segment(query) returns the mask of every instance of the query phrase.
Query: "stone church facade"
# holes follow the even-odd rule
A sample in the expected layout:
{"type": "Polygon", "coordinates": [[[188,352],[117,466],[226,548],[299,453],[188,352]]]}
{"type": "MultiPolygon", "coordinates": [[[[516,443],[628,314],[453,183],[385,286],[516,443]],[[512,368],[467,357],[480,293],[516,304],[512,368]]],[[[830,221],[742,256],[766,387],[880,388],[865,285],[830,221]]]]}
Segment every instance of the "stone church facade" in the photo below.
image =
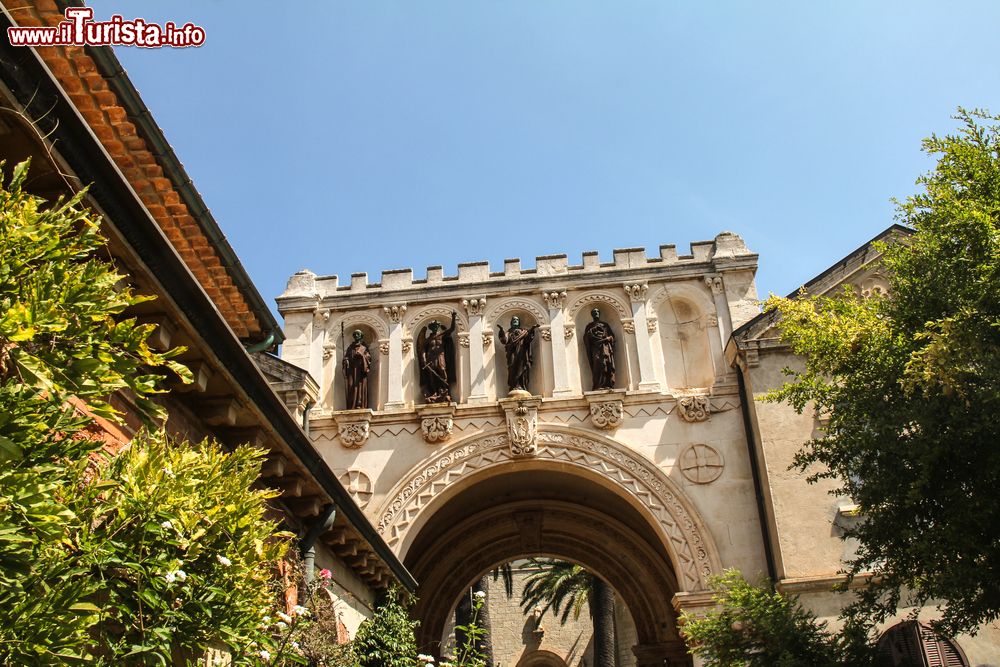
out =
{"type": "MultiPolygon", "coordinates": [[[[469,584],[502,563],[538,554],[581,563],[613,586],[631,645],[618,653],[621,666],[693,665],[678,628],[678,614],[712,607],[707,578],[728,568],[772,578],[780,590],[796,593],[823,618],[834,621],[844,600],[830,590],[850,549],[839,533],[856,516],[848,499],[836,499],[787,469],[794,451],[823,425],[815,416],[753,399],[782,382],[781,369],[798,363],[760,312],[754,278],[758,259],[738,236],[727,231],[679,256],[674,246],[662,246],[651,256],[642,248],[614,250],[610,262],[588,252],[575,264],[564,255],[537,257],[531,269],[512,259],[496,272],[486,263],[461,264],[453,277],[432,266],[418,279],[410,269],[384,271],[377,283],[358,273],[344,281],[302,270],[291,277],[277,304],[285,322],[283,360],[308,372],[319,389],[308,414],[309,434],[316,448],[418,583],[421,652],[441,655],[456,601],[469,584]],[[447,329],[454,316],[451,401],[427,403],[421,390],[422,354],[434,320],[447,329]],[[527,392],[509,392],[505,351],[498,333],[515,319],[535,333],[527,392]],[[615,385],[596,390],[583,338],[594,309],[614,335],[615,385]],[[364,406],[348,410],[342,366],[344,351],[358,330],[371,356],[364,406]]],[[[848,283],[863,294],[885,289],[871,241],[805,286],[818,294],[848,283]]],[[[522,643],[505,649],[504,667],[585,664],[584,651],[530,644],[528,631],[522,643]]],[[[995,665],[1000,645],[996,628],[986,628],[975,637],[959,637],[953,651],[960,665],[995,665]]],[[[878,238],[902,232],[892,227],[878,238]]]]}

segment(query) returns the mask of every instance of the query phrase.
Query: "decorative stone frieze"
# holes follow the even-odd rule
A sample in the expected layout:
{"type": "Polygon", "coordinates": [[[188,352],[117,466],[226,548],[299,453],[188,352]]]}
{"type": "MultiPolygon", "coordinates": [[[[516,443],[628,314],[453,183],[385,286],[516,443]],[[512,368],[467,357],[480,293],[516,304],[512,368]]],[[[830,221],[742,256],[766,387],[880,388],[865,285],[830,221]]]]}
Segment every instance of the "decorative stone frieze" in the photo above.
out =
{"type": "Polygon", "coordinates": [[[567,291],[547,291],[542,293],[542,296],[550,310],[563,309],[567,295],[567,291]]]}
{"type": "Polygon", "coordinates": [[[632,283],[630,284],[625,284],[624,289],[631,302],[640,302],[646,300],[648,292],[648,283],[632,283]]]}
{"type": "Polygon", "coordinates": [[[710,418],[711,406],[709,396],[698,395],[696,396],[686,396],[678,399],[677,406],[678,413],[683,420],[687,422],[699,422],[706,421],[710,418]]]}
{"type": "Polygon", "coordinates": [[[596,428],[603,430],[612,430],[619,427],[624,422],[624,408],[622,398],[625,392],[624,390],[614,390],[610,391],[588,392],[585,396],[589,404],[591,421],[596,428]]]}
{"type": "Polygon", "coordinates": [[[402,318],[406,311],[407,307],[406,303],[401,303],[397,304],[387,305],[382,308],[391,322],[397,324],[401,322],[402,318]]]}
{"type": "Polygon", "coordinates": [[[485,297],[475,297],[475,298],[462,299],[462,304],[466,309],[469,316],[482,316],[485,311],[487,301],[485,297]]]}
{"type": "Polygon", "coordinates": [[[373,411],[369,409],[361,410],[347,410],[334,413],[341,445],[350,449],[360,448],[367,440],[370,434],[370,427],[373,411]]]}
{"type": "Polygon", "coordinates": [[[537,452],[537,418],[538,408],[541,404],[541,398],[529,395],[525,391],[523,396],[514,396],[498,401],[505,412],[507,429],[507,439],[512,457],[532,456],[537,452]]]}
{"type": "Polygon", "coordinates": [[[445,404],[429,404],[417,406],[416,411],[421,421],[421,432],[424,439],[427,443],[434,444],[446,441],[451,437],[454,426],[453,420],[456,406],[453,402],[445,404]]]}

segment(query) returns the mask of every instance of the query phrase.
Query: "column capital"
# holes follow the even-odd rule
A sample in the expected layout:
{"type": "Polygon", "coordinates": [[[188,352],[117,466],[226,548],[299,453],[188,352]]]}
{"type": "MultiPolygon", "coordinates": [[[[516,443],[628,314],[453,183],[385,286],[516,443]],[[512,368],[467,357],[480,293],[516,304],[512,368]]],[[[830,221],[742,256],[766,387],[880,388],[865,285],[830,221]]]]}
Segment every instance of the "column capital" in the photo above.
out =
{"type": "Polygon", "coordinates": [[[565,300],[567,296],[567,292],[564,290],[555,290],[551,291],[543,291],[542,296],[550,310],[561,310],[564,306],[565,300]]]}
{"type": "Polygon", "coordinates": [[[634,303],[637,302],[645,302],[648,294],[648,283],[626,283],[623,287],[630,300],[634,303]]]}
{"type": "Polygon", "coordinates": [[[466,309],[469,316],[482,316],[484,313],[487,301],[485,296],[479,296],[462,299],[462,304],[466,309]]]}
{"type": "Polygon", "coordinates": [[[720,274],[711,274],[704,277],[706,284],[712,292],[714,294],[722,294],[724,286],[723,279],[720,274]]]}
{"type": "Polygon", "coordinates": [[[407,307],[406,302],[382,306],[391,323],[397,324],[400,323],[402,318],[406,311],[407,307]]]}

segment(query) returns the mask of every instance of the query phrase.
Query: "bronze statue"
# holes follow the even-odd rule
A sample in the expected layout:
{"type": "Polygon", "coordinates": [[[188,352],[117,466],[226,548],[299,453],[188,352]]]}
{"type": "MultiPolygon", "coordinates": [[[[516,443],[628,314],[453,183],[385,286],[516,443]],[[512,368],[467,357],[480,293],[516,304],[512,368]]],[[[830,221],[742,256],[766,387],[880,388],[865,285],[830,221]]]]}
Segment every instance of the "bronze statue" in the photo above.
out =
{"type": "Polygon", "coordinates": [[[601,321],[599,309],[595,308],[591,311],[592,321],[586,327],[584,333],[584,343],[592,374],[593,390],[613,389],[616,382],[614,353],[615,339],[613,332],[609,325],[601,321]]]}
{"type": "Polygon", "coordinates": [[[444,403],[451,402],[450,385],[455,382],[455,358],[453,342],[451,336],[456,327],[457,313],[453,311],[451,325],[447,330],[441,330],[441,324],[436,320],[429,323],[419,358],[420,370],[420,382],[426,403],[444,403]]]}
{"type": "Polygon", "coordinates": [[[532,361],[531,346],[536,330],[539,325],[535,324],[529,329],[521,328],[519,316],[512,316],[509,329],[504,332],[502,325],[498,324],[500,342],[505,346],[506,355],[508,388],[512,392],[516,390],[528,391],[529,374],[532,361]]]}
{"type": "Polygon", "coordinates": [[[367,379],[370,372],[372,359],[368,346],[363,339],[363,331],[355,330],[352,335],[353,341],[344,351],[342,363],[345,378],[346,396],[346,409],[368,409],[368,396],[367,379]]]}

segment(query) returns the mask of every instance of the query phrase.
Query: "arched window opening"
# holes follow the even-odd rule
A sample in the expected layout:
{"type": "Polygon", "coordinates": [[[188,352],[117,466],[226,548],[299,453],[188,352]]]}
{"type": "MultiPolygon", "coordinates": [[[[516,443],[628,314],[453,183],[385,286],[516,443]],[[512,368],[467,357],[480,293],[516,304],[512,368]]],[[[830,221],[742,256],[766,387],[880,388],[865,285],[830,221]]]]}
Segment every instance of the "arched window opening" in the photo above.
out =
{"type": "Polygon", "coordinates": [[[893,626],[882,635],[877,645],[881,667],[968,667],[969,663],[956,643],[935,633],[929,626],[915,621],[907,621],[893,626]]]}

